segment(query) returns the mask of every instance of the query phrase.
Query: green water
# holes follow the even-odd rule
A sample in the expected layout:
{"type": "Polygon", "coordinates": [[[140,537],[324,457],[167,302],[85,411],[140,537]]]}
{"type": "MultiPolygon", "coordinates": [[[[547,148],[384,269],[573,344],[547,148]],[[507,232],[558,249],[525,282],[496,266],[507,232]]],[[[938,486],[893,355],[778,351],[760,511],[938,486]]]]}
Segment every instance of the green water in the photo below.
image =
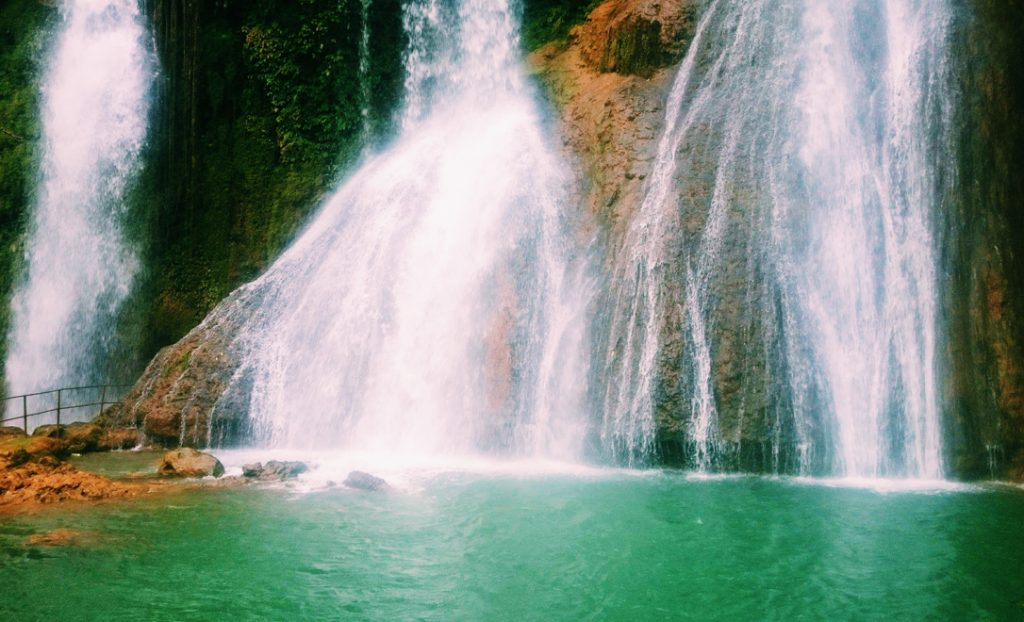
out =
{"type": "Polygon", "coordinates": [[[950,620],[1024,620],[1024,492],[1014,489],[889,494],[751,477],[701,481],[670,473],[641,476],[622,474],[592,476],[436,475],[402,491],[384,495],[332,489],[315,492],[260,488],[208,490],[27,517],[0,518],[0,620],[669,620],[692,619],[743,620],[950,620]],[[78,547],[26,547],[25,535],[57,526],[97,532],[94,539],[78,547]]]}

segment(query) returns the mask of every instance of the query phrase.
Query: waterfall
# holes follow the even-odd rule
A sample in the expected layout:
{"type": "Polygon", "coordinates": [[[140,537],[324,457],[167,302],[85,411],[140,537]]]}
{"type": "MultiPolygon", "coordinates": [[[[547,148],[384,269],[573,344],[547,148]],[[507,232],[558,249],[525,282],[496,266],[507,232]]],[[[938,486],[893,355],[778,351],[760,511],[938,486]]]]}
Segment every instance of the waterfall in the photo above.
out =
{"type": "Polygon", "coordinates": [[[239,402],[246,406],[257,443],[287,448],[338,448],[392,452],[491,452],[570,457],[579,454],[586,429],[582,411],[587,374],[583,353],[587,342],[584,255],[576,242],[562,163],[546,143],[540,115],[520,65],[517,23],[507,0],[466,0],[456,3],[420,0],[405,5],[404,26],[407,32],[405,99],[399,135],[390,145],[370,157],[330,197],[294,243],[260,278],[240,289],[210,315],[205,324],[235,326],[229,347],[241,363],[214,412],[223,412],[239,402]]]}
{"type": "Polygon", "coordinates": [[[10,392],[24,392],[103,381],[103,366],[113,344],[114,325],[120,306],[130,292],[140,262],[124,235],[123,225],[127,214],[125,195],[139,169],[139,155],[146,135],[149,91],[154,68],[136,0],[67,0],[61,4],[61,23],[43,76],[41,170],[26,247],[24,276],[14,295],[6,377],[10,392]]]}
{"type": "Polygon", "coordinates": [[[681,421],[692,466],[704,470],[724,467],[716,456],[760,439],[773,443],[771,456],[793,455],[791,471],[865,477],[896,476],[939,478],[943,474],[940,430],[937,218],[950,181],[952,100],[946,47],[952,9],[945,3],[903,0],[848,3],[759,0],[741,3],[712,3],[705,11],[668,99],[665,127],[645,198],[618,255],[611,345],[604,436],[610,451],[642,462],[653,449],[659,408],[681,421]],[[748,433],[747,426],[760,416],[772,430],[748,433]]]}

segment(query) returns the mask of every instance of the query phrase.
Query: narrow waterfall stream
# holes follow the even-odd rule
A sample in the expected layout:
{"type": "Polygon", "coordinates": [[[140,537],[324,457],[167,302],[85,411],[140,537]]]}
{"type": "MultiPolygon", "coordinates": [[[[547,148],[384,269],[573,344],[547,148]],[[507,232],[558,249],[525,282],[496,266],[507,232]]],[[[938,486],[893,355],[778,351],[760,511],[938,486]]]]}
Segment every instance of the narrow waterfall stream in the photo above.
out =
{"type": "Polygon", "coordinates": [[[628,233],[613,286],[616,301],[607,367],[614,378],[606,392],[604,439],[614,453],[640,463],[652,456],[658,413],[682,419],[689,464],[702,471],[724,467],[731,453],[742,455],[746,429],[756,424],[775,428],[761,436],[773,439],[774,470],[859,477],[942,478],[937,348],[939,343],[936,216],[949,182],[952,91],[946,54],[951,10],[945,3],[899,2],[825,3],[773,2],[711,3],[704,13],[668,101],[665,126],[646,197],[628,233]],[[729,400],[729,422],[723,422],[722,399],[729,400]]]}
{"type": "Polygon", "coordinates": [[[584,259],[571,234],[563,165],[546,144],[538,110],[520,65],[516,18],[506,0],[474,0],[447,4],[424,0],[406,5],[406,90],[399,137],[347,179],[287,251],[261,278],[242,288],[206,320],[237,325],[231,346],[242,362],[217,408],[244,403],[259,442],[278,448],[338,448],[395,452],[487,451],[565,457],[577,456],[585,436],[583,401],[585,389],[586,292],[580,290],[584,259]]]}
{"type": "Polygon", "coordinates": [[[25,275],[15,293],[5,374],[11,394],[105,381],[102,368],[112,347],[118,310],[131,290],[139,265],[137,255],[125,238],[126,193],[140,168],[140,153],[147,130],[149,90],[154,76],[153,59],[136,0],[67,0],[61,4],[61,22],[43,75],[41,170],[26,248],[25,275]]]}

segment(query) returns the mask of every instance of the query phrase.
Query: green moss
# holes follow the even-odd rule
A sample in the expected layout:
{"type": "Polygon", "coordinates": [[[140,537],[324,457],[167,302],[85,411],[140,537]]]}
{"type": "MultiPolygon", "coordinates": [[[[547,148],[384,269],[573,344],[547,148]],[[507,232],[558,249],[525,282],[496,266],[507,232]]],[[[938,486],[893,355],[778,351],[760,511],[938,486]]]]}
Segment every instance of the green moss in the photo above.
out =
{"type": "Polygon", "coordinates": [[[573,26],[583,21],[586,17],[603,0],[523,0],[522,45],[525,50],[531,51],[550,42],[564,40],[573,26]]]}
{"type": "MultiPolygon", "coordinates": [[[[131,311],[142,317],[140,352],[144,358],[180,338],[237,286],[258,276],[283,249],[360,154],[365,138],[358,68],[363,15],[360,0],[260,0],[223,7],[202,6],[182,0],[170,0],[152,16],[166,82],[154,123],[146,194],[141,197],[153,241],[146,262],[150,269],[138,303],[131,311]]],[[[399,0],[374,0],[370,6],[369,134],[382,139],[389,135],[403,80],[401,56],[405,44],[399,0]]]]}

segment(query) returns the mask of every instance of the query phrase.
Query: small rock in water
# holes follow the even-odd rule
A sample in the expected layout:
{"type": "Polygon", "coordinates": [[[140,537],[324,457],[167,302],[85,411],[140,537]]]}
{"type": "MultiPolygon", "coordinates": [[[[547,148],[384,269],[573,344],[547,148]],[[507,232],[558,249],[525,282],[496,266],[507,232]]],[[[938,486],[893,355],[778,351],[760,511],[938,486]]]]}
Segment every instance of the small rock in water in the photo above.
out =
{"type": "Polygon", "coordinates": [[[242,466],[242,473],[244,477],[250,478],[259,477],[263,471],[263,467],[262,463],[257,462],[253,463],[246,464],[242,466]]]}
{"type": "Polygon", "coordinates": [[[158,473],[163,476],[180,477],[203,477],[211,475],[215,477],[219,477],[224,474],[224,467],[218,459],[211,455],[192,448],[183,448],[166,452],[158,469],[158,473]]]}
{"type": "Polygon", "coordinates": [[[371,491],[380,491],[390,488],[386,481],[382,479],[365,472],[359,471],[351,471],[348,475],[343,484],[348,487],[356,489],[371,491]]]}
{"type": "Polygon", "coordinates": [[[272,479],[285,479],[294,478],[310,469],[305,463],[297,461],[268,461],[263,467],[260,477],[272,479]]]}

